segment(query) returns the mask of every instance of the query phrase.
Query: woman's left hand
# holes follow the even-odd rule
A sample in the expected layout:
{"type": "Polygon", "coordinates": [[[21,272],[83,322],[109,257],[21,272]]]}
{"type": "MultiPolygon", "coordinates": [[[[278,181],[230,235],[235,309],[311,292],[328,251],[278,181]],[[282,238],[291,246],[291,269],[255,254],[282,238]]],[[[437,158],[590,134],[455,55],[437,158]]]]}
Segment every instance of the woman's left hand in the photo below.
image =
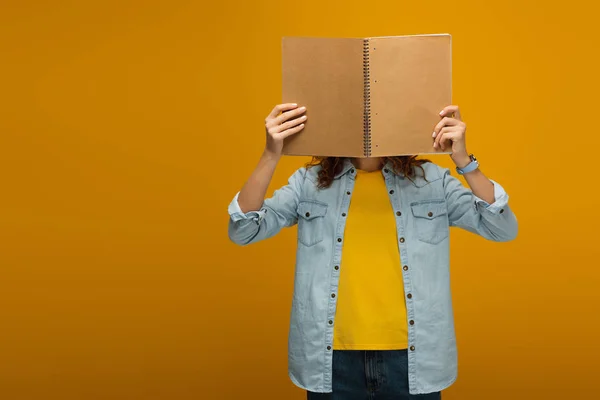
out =
{"type": "Polygon", "coordinates": [[[433,147],[444,151],[451,146],[451,158],[460,169],[470,163],[469,153],[467,152],[465,139],[466,125],[461,119],[459,107],[455,105],[445,107],[440,113],[441,120],[436,126],[433,133],[434,142],[433,147]]]}

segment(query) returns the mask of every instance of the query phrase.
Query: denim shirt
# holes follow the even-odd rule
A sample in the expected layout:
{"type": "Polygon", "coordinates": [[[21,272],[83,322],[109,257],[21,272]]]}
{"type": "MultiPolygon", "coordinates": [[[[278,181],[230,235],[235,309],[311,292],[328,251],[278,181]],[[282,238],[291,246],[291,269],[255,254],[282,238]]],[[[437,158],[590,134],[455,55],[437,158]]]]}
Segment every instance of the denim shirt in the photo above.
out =
{"type": "MultiPolygon", "coordinates": [[[[500,185],[493,181],[495,200],[491,205],[477,197],[446,169],[427,162],[423,165],[425,177],[417,167],[417,176],[410,179],[394,172],[388,163],[382,171],[394,214],[406,301],[408,336],[408,371],[410,394],[421,394],[440,391],[453,384],[457,375],[457,354],[449,274],[449,227],[458,226],[492,241],[509,241],[517,236],[517,220],[508,205],[508,196],[500,185]]],[[[271,237],[283,228],[298,224],[298,235],[295,276],[288,344],[288,373],[292,382],[301,388],[315,392],[332,392],[333,337],[339,278],[344,269],[342,254],[345,226],[356,176],[352,163],[346,159],[343,170],[336,175],[331,186],[325,189],[317,189],[317,173],[321,167],[301,168],[290,177],[288,184],[275,191],[272,197],[265,200],[260,210],[242,213],[236,195],[229,206],[229,237],[235,244],[246,245],[271,237]]]]}

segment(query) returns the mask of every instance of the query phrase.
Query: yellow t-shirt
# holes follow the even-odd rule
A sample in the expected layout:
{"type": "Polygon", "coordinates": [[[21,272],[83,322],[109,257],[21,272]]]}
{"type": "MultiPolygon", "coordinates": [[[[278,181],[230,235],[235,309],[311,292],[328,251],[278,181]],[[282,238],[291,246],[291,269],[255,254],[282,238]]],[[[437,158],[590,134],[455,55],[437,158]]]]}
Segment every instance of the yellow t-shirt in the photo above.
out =
{"type": "Polygon", "coordinates": [[[392,207],[381,171],[369,172],[358,170],[348,213],[345,230],[334,329],[334,349],[343,350],[386,350],[407,348],[408,336],[407,317],[400,257],[398,249],[395,213],[392,207]]]}

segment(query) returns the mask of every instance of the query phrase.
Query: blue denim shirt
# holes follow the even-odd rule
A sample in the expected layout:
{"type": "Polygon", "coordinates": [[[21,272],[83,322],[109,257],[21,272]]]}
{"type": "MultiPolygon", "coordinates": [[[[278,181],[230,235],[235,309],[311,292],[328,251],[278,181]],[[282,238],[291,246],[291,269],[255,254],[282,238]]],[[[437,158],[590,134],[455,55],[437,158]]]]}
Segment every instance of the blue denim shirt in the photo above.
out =
{"type": "MultiPolygon", "coordinates": [[[[449,274],[449,227],[457,226],[494,241],[509,241],[517,236],[517,220],[508,205],[508,196],[500,185],[494,182],[495,201],[491,205],[477,197],[446,169],[427,162],[424,166],[425,177],[420,173],[411,180],[394,172],[389,163],[382,171],[396,220],[399,254],[401,259],[408,320],[413,320],[415,324],[408,324],[408,370],[410,394],[421,394],[440,391],[453,384],[457,375],[457,354],[449,274]]],[[[290,177],[288,184],[275,191],[272,197],[265,200],[260,210],[243,213],[238,204],[236,195],[229,207],[229,237],[236,244],[247,245],[273,236],[283,228],[298,224],[297,255],[288,345],[288,369],[291,380],[301,388],[315,392],[332,392],[332,348],[339,277],[343,272],[342,247],[344,243],[344,231],[357,171],[348,159],[343,168],[328,189],[317,189],[317,174],[320,167],[301,168],[290,177]]]]}

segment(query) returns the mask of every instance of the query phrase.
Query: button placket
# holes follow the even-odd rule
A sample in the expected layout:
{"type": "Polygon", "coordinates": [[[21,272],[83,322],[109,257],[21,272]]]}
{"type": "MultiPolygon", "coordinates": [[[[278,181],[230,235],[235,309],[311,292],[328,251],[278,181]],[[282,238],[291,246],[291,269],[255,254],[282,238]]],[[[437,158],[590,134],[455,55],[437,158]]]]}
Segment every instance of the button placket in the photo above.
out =
{"type": "MultiPolygon", "coordinates": [[[[404,289],[407,294],[408,301],[406,302],[408,321],[408,339],[410,348],[409,357],[409,376],[415,367],[415,358],[414,354],[415,350],[415,326],[414,309],[412,299],[412,291],[411,289],[412,283],[410,278],[408,253],[405,236],[404,221],[400,218],[396,218],[398,242],[400,258],[403,264],[402,269],[402,273],[404,281],[404,289]]],[[[386,183],[393,207],[397,210],[396,215],[398,217],[402,216],[401,209],[401,191],[397,195],[394,186],[394,179],[388,179],[389,175],[386,173],[386,183]]]]}
{"type": "Polygon", "coordinates": [[[334,247],[333,267],[330,279],[330,289],[328,313],[325,320],[326,326],[326,348],[328,356],[327,358],[328,368],[331,368],[332,359],[331,358],[333,342],[333,324],[336,306],[337,296],[337,290],[339,282],[339,275],[341,259],[343,236],[345,230],[346,218],[348,211],[354,183],[354,169],[352,169],[346,178],[346,187],[343,192],[341,208],[342,208],[341,218],[338,218],[337,229],[336,235],[337,235],[336,243],[334,247]]]}

